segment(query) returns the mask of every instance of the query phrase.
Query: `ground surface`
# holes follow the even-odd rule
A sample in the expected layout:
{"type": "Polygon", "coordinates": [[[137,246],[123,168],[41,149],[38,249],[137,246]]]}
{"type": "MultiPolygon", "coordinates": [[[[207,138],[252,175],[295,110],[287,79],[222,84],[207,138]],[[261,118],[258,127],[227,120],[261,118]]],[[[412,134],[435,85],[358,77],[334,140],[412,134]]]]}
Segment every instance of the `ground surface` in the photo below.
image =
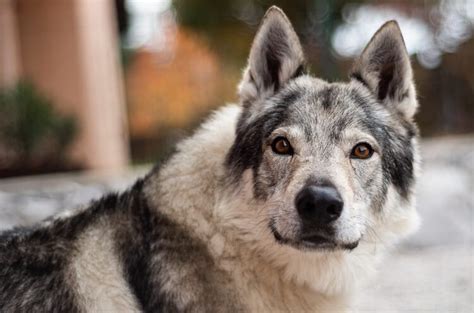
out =
{"type": "MultiPolygon", "coordinates": [[[[473,251],[474,235],[474,137],[458,137],[428,140],[422,142],[423,172],[418,185],[418,207],[424,223],[419,232],[407,240],[381,265],[379,273],[374,283],[365,290],[359,299],[359,312],[474,312],[474,255],[473,251]]],[[[108,174],[53,175],[47,176],[0,180],[0,230],[19,224],[31,224],[61,210],[71,208],[99,197],[104,193],[111,190],[123,190],[138,176],[143,175],[147,170],[142,168],[122,173],[108,174]]]]}

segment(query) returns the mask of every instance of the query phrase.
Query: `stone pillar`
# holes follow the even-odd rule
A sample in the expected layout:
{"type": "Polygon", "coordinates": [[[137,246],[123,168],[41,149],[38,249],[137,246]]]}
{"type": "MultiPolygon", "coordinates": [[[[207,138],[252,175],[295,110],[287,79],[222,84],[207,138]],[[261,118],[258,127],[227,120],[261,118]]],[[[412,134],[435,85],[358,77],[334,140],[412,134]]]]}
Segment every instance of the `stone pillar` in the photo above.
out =
{"type": "Polygon", "coordinates": [[[60,111],[76,115],[80,129],[79,137],[72,150],[72,158],[90,169],[115,169],[125,167],[128,162],[128,136],[121,67],[119,60],[118,32],[115,25],[113,0],[17,0],[17,11],[23,75],[49,96],[60,111]]]}
{"type": "Polygon", "coordinates": [[[16,13],[14,0],[0,0],[0,88],[10,86],[16,83],[20,77],[21,66],[20,61],[20,54],[17,27],[16,13]]]}
{"type": "Polygon", "coordinates": [[[81,75],[85,92],[85,126],[88,136],[91,140],[90,144],[98,156],[90,156],[89,163],[99,168],[121,167],[127,163],[129,154],[128,145],[129,141],[128,136],[124,89],[122,68],[120,64],[118,30],[114,13],[113,0],[101,0],[97,1],[77,0],[77,6],[79,45],[81,68],[81,75]]]}

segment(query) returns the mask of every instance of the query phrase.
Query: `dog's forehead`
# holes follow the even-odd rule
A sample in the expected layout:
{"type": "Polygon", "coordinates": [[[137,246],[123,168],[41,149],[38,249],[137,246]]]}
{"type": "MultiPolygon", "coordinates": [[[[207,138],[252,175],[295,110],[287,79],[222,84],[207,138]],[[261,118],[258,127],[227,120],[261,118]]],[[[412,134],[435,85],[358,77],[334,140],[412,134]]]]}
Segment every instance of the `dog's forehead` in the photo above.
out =
{"type": "Polygon", "coordinates": [[[302,128],[308,139],[313,138],[315,134],[323,131],[327,134],[335,138],[349,127],[363,130],[370,129],[370,125],[376,123],[381,112],[381,106],[377,105],[376,101],[367,89],[357,82],[341,83],[329,83],[320,79],[307,76],[296,79],[283,90],[279,96],[280,100],[287,105],[286,119],[281,126],[296,127],[302,128]]]}

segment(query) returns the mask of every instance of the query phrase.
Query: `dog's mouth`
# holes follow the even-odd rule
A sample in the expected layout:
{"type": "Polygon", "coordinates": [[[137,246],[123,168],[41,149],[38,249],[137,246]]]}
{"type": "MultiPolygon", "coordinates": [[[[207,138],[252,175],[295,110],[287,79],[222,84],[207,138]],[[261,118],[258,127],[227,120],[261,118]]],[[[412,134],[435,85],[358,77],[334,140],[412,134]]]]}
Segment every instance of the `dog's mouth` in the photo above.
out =
{"type": "Polygon", "coordinates": [[[335,240],[329,236],[324,235],[320,234],[314,234],[302,236],[296,240],[291,240],[283,237],[272,224],[270,228],[273,235],[275,239],[278,243],[288,245],[301,250],[335,250],[339,249],[346,250],[352,250],[356,248],[359,244],[359,240],[353,242],[347,243],[340,243],[335,240]]]}
{"type": "Polygon", "coordinates": [[[336,245],[334,241],[324,236],[316,234],[312,234],[314,235],[306,236],[302,236],[300,240],[298,240],[306,246],[325,247],[329,248],[336,245]]]}

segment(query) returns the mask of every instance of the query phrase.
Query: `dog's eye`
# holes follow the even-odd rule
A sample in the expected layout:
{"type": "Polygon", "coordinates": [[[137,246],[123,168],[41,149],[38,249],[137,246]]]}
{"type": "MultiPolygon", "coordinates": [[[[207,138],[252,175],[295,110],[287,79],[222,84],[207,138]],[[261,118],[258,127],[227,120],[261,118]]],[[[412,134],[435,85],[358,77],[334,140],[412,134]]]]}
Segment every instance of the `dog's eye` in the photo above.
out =
{"type": "Polygon", "coordinates": [[[271,145],[273,152],[284,155],[291,155],[293,154],[293,150],[289,142],[286,138],[282,137],[278,137],[273,140],[273,141],[271,145]]]}
{"type": "Polygon", "coordinates": [[[367,143],[359,143],[353,148],[351,154],[351,158],[363,159],[367,159],[371,157],[372,156],[374,151],[372,147],[367,143]]]}

